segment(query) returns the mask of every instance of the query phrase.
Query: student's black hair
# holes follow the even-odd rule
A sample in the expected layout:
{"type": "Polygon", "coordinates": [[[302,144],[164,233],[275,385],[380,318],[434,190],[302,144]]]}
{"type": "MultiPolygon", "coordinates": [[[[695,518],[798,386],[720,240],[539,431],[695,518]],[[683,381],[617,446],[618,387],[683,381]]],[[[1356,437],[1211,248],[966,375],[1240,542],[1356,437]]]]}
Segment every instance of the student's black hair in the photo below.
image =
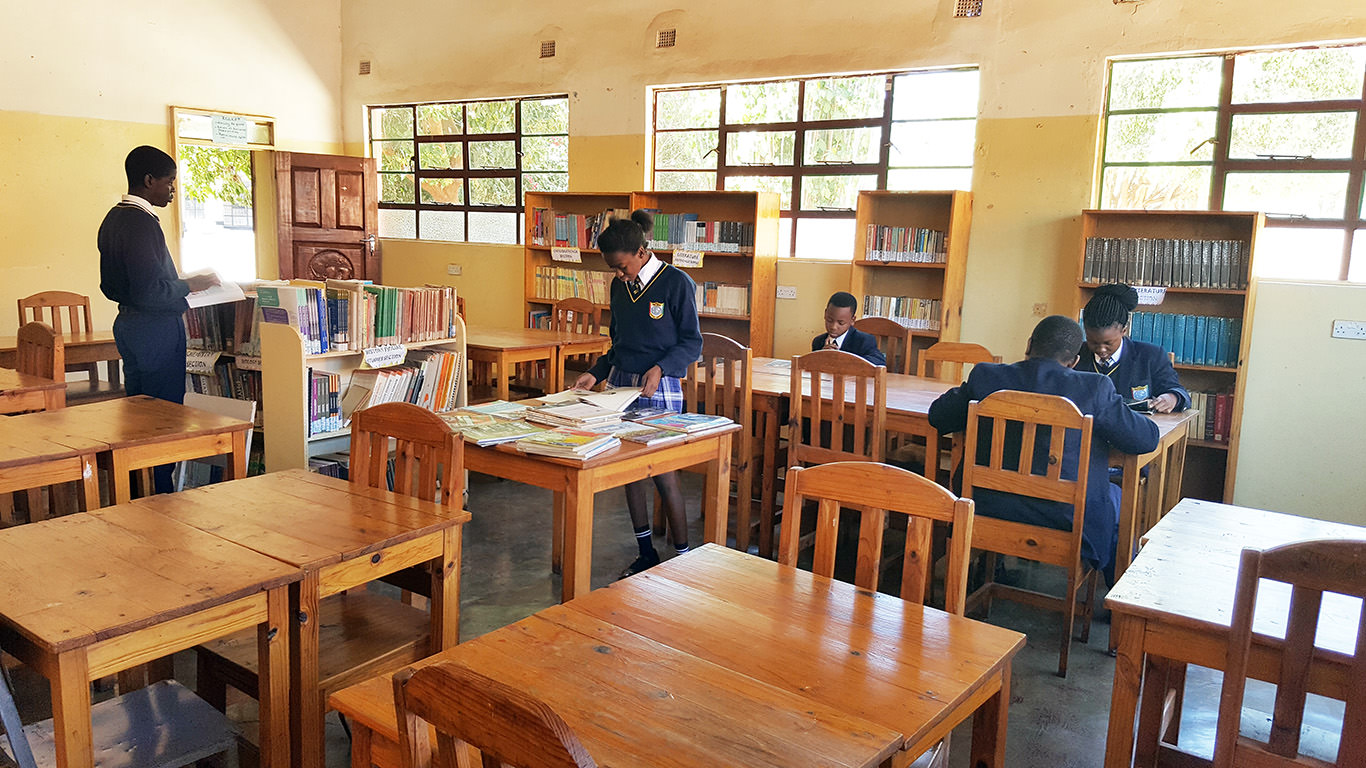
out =
{"type": "Polygon", "coordinates": [[[642,209],[631,212],[630,218],[613,220],[598,237],[598,249],[605,255],[611,253],[634,253],[645,247],[648,239],[646,233],[653,232],[653,216],[649,211],[642,209]]]}
{"type": "Polygon", "coordinates": [[[146,176],[150,175],[154,178],[163,178],[172,174],[176,169],[175,159],[163,151],[154,147],[144,145],[134,148],[127,156],[125,162],[125,170],[129,191],[142,187],[146,176]]]}
{"type": "Polygon", "coordinates": [[[848,308],[855,314],[857,314],[858,302],[854,295],[847,292],[841,291],[833,294],[828,301],[828,306],[848,308]]]}
{"type": "Polygon", "coordinates": [[[1105,285],[1097,289],[1085,306],[1083,312],[1083,322],[1087,329],[1097,330],[1118,326],[1122,328],[1129,323],[1130,314],[1138,305],[1138,295],[1135,289],[1126,284],[1118,283],[1105,285]]]}
{"type": "Polygon", "coordinates": [[[1034,358],[1043,358],[1052,359],[1064,364],[1070,364],[1076,357],[1085,339],[1083,331],[1077,322],[1068,317],[1060,315],[1047,316],[1037,324],[1032,333],[1029,342],[1029,357],[1034,358]]]}

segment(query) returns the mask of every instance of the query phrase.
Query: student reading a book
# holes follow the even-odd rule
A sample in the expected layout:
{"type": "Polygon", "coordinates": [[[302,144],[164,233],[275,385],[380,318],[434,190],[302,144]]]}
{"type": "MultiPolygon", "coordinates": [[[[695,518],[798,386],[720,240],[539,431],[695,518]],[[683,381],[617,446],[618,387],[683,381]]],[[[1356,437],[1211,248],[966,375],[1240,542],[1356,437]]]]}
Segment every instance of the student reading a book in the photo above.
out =
{"type": "Polygon", "coordinates": [[[876,365],[886,365],[885,355],[878,348],[876,338],[854,327],[858,305],[857,299],[851,293],[840,291],[831,296],[825,309],[824,318],[826,333],[815,337],[812,341],[811,347],[813,352],[825,349],[834,349],[849,352],[863,358],[876,365]]]}
{"type": "MultiPolygon", "coordinates": [[[[174,197],[176,169],[174,158],[151,146],[138,146],[127,155],[124,166],[129,192],[108,212],[99,229],[97,241],[100,258],[101,292],[119,307],[113,326],[115,343],[122,360],[127,395],[141,394],[183,404],[186,380],[186,333],[182,317],[187,308],[186,295],[219,284],[216,275],[194,275],[181,279],[170,256],[156,208],[165,208],[174,197]]],[[[156,493],[167,493],[173,490],[171,464],[156,467],[153,474],[156,493]]]]}
{"type": "MultiPolygon", "coordinates": [[[[653,231],[653,219],[647,211],[635,211],[629,219],[614,220],[599,236],[598,245],[609,268],[616,274],[610,288],[610,350],[575,382],[575,389],[589,389],[605,378],[610,386],[641,387],[635,407],[654,407],[682,413],[684,403],[681,380],[688,366],[700,357],[702,344],[693,280],[680,270],[659,260],[646,246],[646,232],[653,231]]],[[[661,562],[653,544],[647,501],[648,480],[626,485],[627,502],[639,549],[639,557],[622,574],[624,578],[661,562]]],[[[672,532],[675,549],[680,554],[689,550],[686,512],[676,471],[652,478],[662,498],[672,532]]]]}
{"type": "Polygon", "coordinates": [[[1150,410],[1162,413],[1186,410],[1190,405],[1190,395],[1180,384],[1167,352],[1158,345],[1134,340],[1126,336],[1130,326],[1130,314],[1138,305],[1137,290],[1125,284],[1110,284],[1098,288],[1084,307],[1083,318],[1086,340],[1080,351],[1076,370],[1095,372],[1105,375],[1113,382],[1118,393],[1127,403],[1145,403],[1150,410]]]}

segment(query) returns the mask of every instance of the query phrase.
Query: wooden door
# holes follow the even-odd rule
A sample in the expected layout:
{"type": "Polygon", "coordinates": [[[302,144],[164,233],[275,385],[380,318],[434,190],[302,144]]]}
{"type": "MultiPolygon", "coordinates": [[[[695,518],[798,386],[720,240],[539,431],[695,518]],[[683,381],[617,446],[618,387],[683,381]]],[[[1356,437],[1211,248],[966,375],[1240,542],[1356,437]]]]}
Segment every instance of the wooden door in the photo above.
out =
{"type": "Polygon", "coordinates": [[[275,152],[275,164],[279,213],[277,221],[280,278],[323,279],[367,279],[380,282],[380,265],[377,244],[378,191],[374,160],[369,158],[282,152],[275,152]]]}

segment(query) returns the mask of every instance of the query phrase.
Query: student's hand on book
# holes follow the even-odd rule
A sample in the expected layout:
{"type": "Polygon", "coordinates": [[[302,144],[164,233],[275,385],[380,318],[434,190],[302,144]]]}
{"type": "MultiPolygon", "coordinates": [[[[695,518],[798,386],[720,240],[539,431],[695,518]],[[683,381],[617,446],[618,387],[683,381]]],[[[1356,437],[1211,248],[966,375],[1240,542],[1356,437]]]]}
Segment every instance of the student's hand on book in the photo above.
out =
{"type": "Polygon", "coordinates": [[[648,398],[652,397],[658,388],[662,375],[662,371],[659,366],[652,366],[644,375],[641,381],[641,397],[648,398]]]}
{"type": "Polygon", "coordinates": [[[586,372],[577,377],[572,389],[586,391],[591,390],[597,383],[597,378],[590,373],[586,372]]]}
{"type": "Polygon", "coordinates": [[[199,292],[221,284],[219,277],[215,274],[211,273],[188,275],[184,279],[191,292],[199,292]]]}
{"type": "Polygon", "coordinates": [[[1154,412],[1163,413],[1171,413],[1179,403],[1178,397],[1170,393],[1165,393],[1150,400],[1151,407],[1154,412]]]}

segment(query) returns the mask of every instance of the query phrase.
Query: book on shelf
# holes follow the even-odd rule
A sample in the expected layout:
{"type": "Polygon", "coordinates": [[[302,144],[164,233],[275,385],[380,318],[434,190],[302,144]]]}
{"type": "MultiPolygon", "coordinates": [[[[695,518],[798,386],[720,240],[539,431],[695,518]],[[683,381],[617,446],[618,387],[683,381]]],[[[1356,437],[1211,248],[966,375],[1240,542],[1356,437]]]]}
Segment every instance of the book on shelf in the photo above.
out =
{"type": "Polygon", "coordinates": [[[466,441],[472,442],[479,446],[487,446],[516,441],[547,431],[545,428],[531,424],[522,420],[500,420],[494,423],[470,427],[460,431],[466,441]]]}
{"type": "Polygon", "coordinates": [[[709,430],[734,423],[726,417],[716,415],[692,413],[671,413],[666,415],[655,417],[642,422],[652,427],[691,434],[709,430]]]}
{"type": "Polygon", "coordinates": [[[865,295],[863,299],[863,317],[883,317],[894,321],[910,329],[936,331],[941,329],[942,300],[899,296],[865,295]]]}
{"type": "Polygon", "coordinates": [[[1086,241],[1083,264],[1083,282],[1092,284],[1125,283],[1132,285],[1235,290],[1247,289],[1249,264],[1247,244],[1240,240],[1089,237],[1086,241]]]}
{"type": "Polygon", "coordinates": [[[1234,402],[1234,395],[1228,392],[1198,392],[1191,392],[1191,408],[1198,412],[1188,423],[1188,438],[1223,444],[1228,444],[1229,440],[1234,402]]]}
{"type": "Polygon", "coordinates": [[[243,355],[259,355],[260,348],[258,315],[254,296],[247,296],[243,300],[220,304],[191,308],[183,315],[186,328],[187,348],[243,355]]]}
{"type": "MultiPolygon", "coordinates": [[[[222,358],[217,361],[211,373],[186,373],[186,391],[241,400],[248,400],[260,403],[262,399],[262,375],[260,371],[240,369],[234,358],[222,358]]],[[[261,416],[258,408],[257,423],[259,424],[261,416]]]]}
{"type": "Polygon", "coordinates": [[[582,298],[596,304],[605,305],[610,302],[610,285],[613,276],[610,272],[552,265],[535,266],[534,275],[535,294],[539,298],[552,301],[557,301],[568,298],[582,298]]]}
{"type": "Polygon", "coordinates": [[[1177,364],[1219,367],[1234,369],[1238,365],[1242,327],[1242,320],[1237,318],[1169,313],[1135,312],[1131,314],[1130,337],[1136,340],[1155,344],[1174,354],[1177,364]]]}
{"type": "Polygon", "coordinates": [[[340,374],[311,368],[308,371],[308,436],[314,436],[339,431],[344,425],[341,413],[340,384],[340,374]]]}
{"type": "Polygon", "coordinates": [[[654,216],[653,232],[647,234],[649,247],[659,249],[682,249],[706,252],[742,254],[754,253],[754,226],[753,222],[701,220],[697,213],[663,213],[656,209],[646,209],[654,216]]]}
{"type": "Polygon", "coordinates": [[[309,281],[265,281],[255,288],[262,321],[290,325],[301,333],[307,354],[357,350],[387,344],[398,344],[449,338],[454,332],[457,314],[456,290],[450,286],[398,287],[375,285],[367,281],[345,280],[309,281]]]}
{"type": "Polygon", "coordinates": [[[687,437],[687,433],[657,428],[647,424],[628,421],[594,427],[590,431],[616,437],[621,440],[648,446],[667,444],[680,441],[687,437]]]}
{"type": "Polygon", "coordinates": [[[520,452],[561,458],[586,459],[620,446],[621,440],[611,435],[563,427],[552,430],[547,430],[517,441],[515,447],[520,452]]]}
{"type": "Polygon", "coordinates": [[[867,227],[865,253],[865,261],[922,263],[947,263],[946,234],[942,231],[916,227],[878,225],[870,223],[867,227]]]}
{"type": "Polygon", "coordinates": [[[597,249],[597,237],[615,218],[630,218],[630,209],[607,209],[595,214],[583,214],[559,212],[551,208],[532,207],[529,223],[530,241],[533,245],[544,247],[560,246],[597,249]]]}
{"type": "Polygon", "coordinates": [[[696,284],[695,302],[698,309],[702,314],[714,314],[740,316],[748,316],[750,312],[750,286],[746,285],[705,281],[696,284]]]}

